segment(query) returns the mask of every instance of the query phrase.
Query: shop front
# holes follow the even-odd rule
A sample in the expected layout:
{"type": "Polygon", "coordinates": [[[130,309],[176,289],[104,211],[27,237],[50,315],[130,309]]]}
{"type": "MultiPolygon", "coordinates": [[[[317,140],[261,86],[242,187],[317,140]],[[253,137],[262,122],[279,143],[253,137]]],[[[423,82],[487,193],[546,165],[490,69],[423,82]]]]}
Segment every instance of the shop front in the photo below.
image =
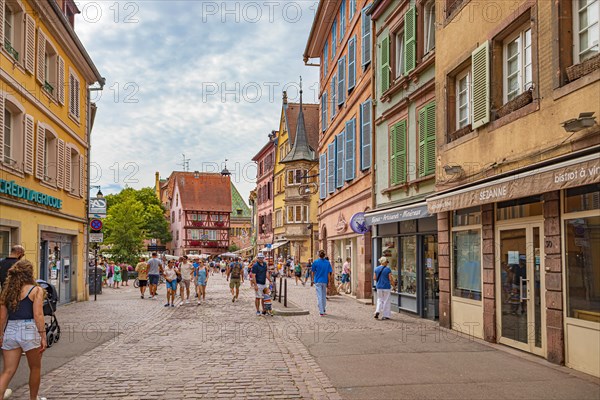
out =
{"type": "Polygon", "coordinates": [[[393,277],[392,298],[392,307],[397,311],[407,311],[428,319],[437,320],[439,315],[439,307],[437,223],[436,218],[427,212],[427,205],[423,202],[384,210],[376,210],[365,215],[366,223],[374,228],[373,243],[373,262],[377,263],[381,256],[387,256],[393,277]]]}
{"type": "Polygon", "coordinates": [[[460,190],[437,195],[428,199],[428,211],[437,212],[440,242],[440,291],[440,325],[490,341],[505,344],[600,377],[600,242],[600,156],[589,155],[554,164],[460,190]]]}

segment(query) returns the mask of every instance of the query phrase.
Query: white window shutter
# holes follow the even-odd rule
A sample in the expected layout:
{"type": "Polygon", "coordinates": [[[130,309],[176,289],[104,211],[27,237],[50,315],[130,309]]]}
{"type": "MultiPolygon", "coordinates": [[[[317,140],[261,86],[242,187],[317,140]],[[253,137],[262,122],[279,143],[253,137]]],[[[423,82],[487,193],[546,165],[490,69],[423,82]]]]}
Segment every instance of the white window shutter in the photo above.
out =
{"type": "Polygon", "coordinates": [[[46,39],[44,34],[40,28],[38,28],[37,58],[37,80],[43,85],[45,82],[45,53],[46,39]]]}
{"type": "Polygon", "coordinates": [[[30,115],[26,115],[24,119],[24,123],[25,125],[24,130],[25,138],[24,145],[25,143],[24,160],[24,172],[27,174],[32,175],[34,171],[34,138],[35,134],[34,130],[34,118],[30,115]]]}
{"type": "Polygon", "coordinates": [[[37,179],[44,180],[45,154],[45,128],[43,124],[38,121],[37,127],[36,150],[36,167],[35,176],[37,179]]]}
{"type": "Polygon", "coordinates": [[[84,163],[84,157],[81,155],[79,155],[79,195],[80,197],[84,197],[85,190],[84,171],[85,166],[84,163]]]}
{"type": "Polygon", "coordinates": [[[25,65],[26,71],[33,75],[35,72],[35,55],[36,51],[35,44],[35,21],[31,15],[27,14],[26,16],[25,39],[25,65]]]}
{"type": "MultiPolygon", "coordinates": [[[[5,96],[4,92],[0,91],[0,130],[1,128],[0,135],[0,162],[1,164],[4,160],[4,128],[5,120],[4,122],[5,108],[5,96]]],[[[4,8],[1,9],[4,10],[4,8]]]]}
{"type": "Polygon", "coordinates": [[[61,105],[64,105],[65,101],[65,66],[64,59],[60,56],[58,56],[57,59],[58,66],[57,71],[58,75],[57,82],[58,100],[61,105]]]}
{"type": "Polygon", "coordinates": [[[472,128],[475,129],[486,124],[490,121],[490,79],[489,56],[489,43],[487,41],[473,51],[471,58],[472,66],[472,105],[473,109],[472,116],[472,128]]]}
{"type": "Polygon", "coordinates": [[[72,189],[71,184],[72,178],[71,174],[72,164],[71,166],[72,158],[72,153],[71,146],[66,144],[65,158],[63,166],[65,172],[64,177],[65,180],[64,185],[64,189],[65,191],[70,193],[72,189]]]}
{"type": "Polygon", "coordinates": [[[65,175],[64,171],[65,159],[65,141],[59,138],[57,141],[57,187],[62,189],[64,186],[65,175]]]}
{"type": "Polygon", "coordinates": [[[5,9],[5,4],[6,0],[0,0],[0,27],[0,45],[4,46],[4,25],[5,17],[4,13],[5,9]]]}

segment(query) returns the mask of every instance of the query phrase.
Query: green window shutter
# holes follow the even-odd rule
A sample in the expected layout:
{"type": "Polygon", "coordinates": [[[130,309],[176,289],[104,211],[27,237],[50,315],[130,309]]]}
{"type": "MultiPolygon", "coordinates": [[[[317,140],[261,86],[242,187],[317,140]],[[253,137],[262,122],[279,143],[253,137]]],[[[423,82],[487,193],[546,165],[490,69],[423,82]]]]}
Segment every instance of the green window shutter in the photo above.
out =
{"type": "Polygon", "coordinates": [[[381,43],[381,91],[382,93],[388,90],[390,86],[390,40],[389,36],[385,36],[381,43]]]}
{"type": "Polygon", "coordinates": [[[490,121],[490,79],[489,56],[489,46],[487,41],[473,51],[471,58],[472,70],[472,106],[473,110],[472,115],[472,128],[475,129],[486,124],[490,121]]]}
{"type": "Polygon", "coordinates": [[[435,167],[436,163],[435,154],[436,147],[435,114],[435,103],[430,103],[419,111],[419,169],[419,176],[422,177],[435,173],[435,167]]]}
{"type": "Polygon", "coordinates": [[[416,10],[414,6],[409,9],[405,15],[404,20],[404,39],[405,55],[404,64],[405,74],[407,74],[416,68],[416,10]]]}
{"type": "Polygon", "coordinates": [[[397,185],[406,182],[406,134],[407,128],[406,121],[404,120],[392,126],[391,135],[391,181],[392,185],[397,185]]]}

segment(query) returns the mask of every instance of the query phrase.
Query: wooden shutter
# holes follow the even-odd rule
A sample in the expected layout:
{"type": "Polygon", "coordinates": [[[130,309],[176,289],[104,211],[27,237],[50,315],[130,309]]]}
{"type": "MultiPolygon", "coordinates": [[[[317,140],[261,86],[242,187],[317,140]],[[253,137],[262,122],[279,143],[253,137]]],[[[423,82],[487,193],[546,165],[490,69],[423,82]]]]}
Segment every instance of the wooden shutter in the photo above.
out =
{"type": "Polygon", "coordinates": [[[390,40],[389,35],[383,38],[381,45],[381,93],[382,93],[388,90],[390,86],[390,40]]]}
{"type": "Polygon", "coordinates": [[[0,46],[4,46],[4,34],[5,14],[4,16],[5,8],[5,1],[7,0],[0,0],[0,46]]]}
{"type": "Polygon", "coordinates": [[[342,0],[341,6],[340,9],[340,39],[339,37],[340,42],[341,42],[345,34],[345,4],[345,0],[342,0]]]}
{"type": "Polygon", "coordinates": [[[475,129],[486,124],[490,121],[490,79],[489,56],[489,44],[486,42],[473,51],[471,58],[472,66],[472,128],[475,129]]]}
{"type": "MultiPolygon", "coordinates": [[[[5,123],[4,119],[5,113],[5,96],[4,92],[0,91],[0,163],[4,162],[4,135],[5,123]]],[[[4,23],[2,20],[2,25],[4,25],[4,23]]],[[[4,8],[1,9],[4,10],[4,8]]]]}
{"type": "Polygon", "coordinates": [[[409,9],[405,15],[404,20],[404,66],[405,74],[407,74],[416,68],[416,10],[414,6],[409,9]]]}
{"type": "Polygon", "coordinates": [[[362,22],[362,40],[361,44],[362,54],[362,65],[364,66],[368,64],[371,60],[371,18],[366,13],[368,7],[364,7],[361,14],[362,22]]]}
{"type": "Polygon", "coordinates": [[[328,118],[327,109],[327,93],[326,91],[322,94],[321,103],[321,107],[322,131],[324,132],[327,128],[327,116],[328,118]]]}
{"type": "Polygon", "coordinates": [[[371,99],[361,105],[361,170],[365,170],[371,167],[371,99]]]}
{"type": "Polygon", "coordinates": [[[327,75],[328,69],[328,42],[326,42],[324,47],[323,58],[323,75],[324,79],[327,75]]]}
{"type": "Polygon", "coordinates": [[[325,199],[327,192],[327,185],[326,187],[327,179],[327,161],[326,154],[321,154],[319,158],[319,191],[320,199],[325,199]]]}
{"type": "Polygon", "coordinates": [[[44,34],[40,28],[38,28],[38,32],[37,55],[37,74],[36,79],[43,85],[45,82],[45,54],[46,38],[44,34]]]}
{"type": "MultiPolygon", "coordinates": [[[[335,20],[333,21],[331,37],[332,35],[332,46],[331,50],[332,60],[336,59],[335,58],[337,43],[337,34],[336,36],[337,30],[337,21],[335,20]]],[[[335,68],[335,65],[333,65],[332,68],[335,68]]]]}
{"type": "Polygon", "coordinates": [[[35,176],[37,179],[44,180],[44,176],[45,158],[45,128],[43,124],[38,121],[37,126],[36,149],[36,167],[35,176]]]}
{"type": "Polygon", "coordinates": [[[84,170],[85,172],[84,157],[81,155],[79,155],[79,197],[84,197],[85,189],[84,170]]]}
{"type": "Polygon", "coordinates": [[[35,55],[36,51],[35,42],[35,21],[32,16],[28,14],[26,15],[25,34],[25,65],[26,71],[33,75],[35,72],[35,55]]]}
{"type": "Polygon", "coordinates": [[[72,182],[72,174],[71,176],[72,168],[72,153],[71,146],[67,144],[65,153],[64,168],[65,172],[64,177],[65,180],[64,185],[64,190],[70,193],[73,189],[71,184],[72,182]]]}
{"type": "Polygon", "coordinates": [[[327,153],[327,189],[328,193],[333,193],[335,190],[335,142],[328,144],[327,153]]]}
{"type": "Polygon", "coordinates": [[[345,161],[344,157],[345,133],[343,130],[341,133],[337,135],[335,140],[336,146],[336,155],[335,159],[336,171],[336,188],[342,188],[344,181],[344,171],[345,161]]]}
{"type": "Polygon", "coordinates": [[[336,89],[337,91],[336,82],[336,76],[335,74],[332,78],[331,85],[331,91],[332,95],[331,100],[332,104],[331,111],[331,119],[333,119],[336,113],[336,109],[337,105],[336,100],[336,89]]]}
{"type": "Polygon", "coordinates": [[[34,139],[35,133],[34,124],[34,120],[33,116],[26,114],[24,120],[24,130],[25,138],[24,143],[25,147],[24,156],[24,172],[27,174],[32,175],[34,171],[34,139]]]}
{"type": "Polygon", "coordinates": [[[390,159],[391,181],[392,185],[397,185],[406,182],[406,139],[407,127],[406,120],[404,120],[392,126],[391,131],[391,154],[390,159]]]}
{"type": "Polygon", "coordinates": [[[346,71],[345,61],[345,57],[342,57],[338,62],[338,74],[337,72],[338,79],[337,102],[338,105],[344,104],[346,91],[345,85],[346,81],[345,79],[346,71]]]}
{"type": "Polygon", "coordinates": [[[356,36],[355,36],[349,40],[348,47],[348,79],[347,77],[348,83],[348,91],[355,87],[356,81],[356,36]]]}
{"type": "Polygon", "coordinates": [[[422,177],[435,173],[435,103],[430,103],[419,111],[419,176],[422,177]]]}
{"type": "Polygon", "coordinates": [[[344,170],[345,178],[346,182],[355,178],[355,168],[356,138],[356,121],[354,118],[346,123],[345,138],[345,165],[344,170]]]}
{"type": "Polygon", "coordinates": [[[79,80],[76,76],[74,80],[75,86],[74,84],[75,88],[74,90],[75,94],[75,112],[74,114],[77,120],[81,119],[80,118],[80,82],[79,80]]]}
{"type": "Polygon", "coordinates": [[[57,82],[57,92],[58,102],[62,105],[64,105],[65,101],[65,65],[64,60],[61,56],[57,56],[57,75],[58,73],[57,82]]]}
{"type": "Polygon", "coordinates": [[[57,188],[64,188],[65,175],[64,170],[65,172],[65,142],[60,137],[57,141],[57,188]]]}

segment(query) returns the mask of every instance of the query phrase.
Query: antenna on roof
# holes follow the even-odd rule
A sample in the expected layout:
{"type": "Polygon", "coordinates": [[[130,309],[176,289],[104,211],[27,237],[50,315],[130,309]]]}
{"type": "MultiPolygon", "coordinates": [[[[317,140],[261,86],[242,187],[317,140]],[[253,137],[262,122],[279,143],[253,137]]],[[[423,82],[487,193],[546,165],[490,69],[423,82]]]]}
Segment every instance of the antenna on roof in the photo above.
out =
{"type": "Polygon", "coordinates": [[[185,154],[182,154],[182,163],[176,165],[181,165],[184,172],[188,172],[189,170],[189,163],[190,159],[188,157],[186,160],[185,154]]]}

